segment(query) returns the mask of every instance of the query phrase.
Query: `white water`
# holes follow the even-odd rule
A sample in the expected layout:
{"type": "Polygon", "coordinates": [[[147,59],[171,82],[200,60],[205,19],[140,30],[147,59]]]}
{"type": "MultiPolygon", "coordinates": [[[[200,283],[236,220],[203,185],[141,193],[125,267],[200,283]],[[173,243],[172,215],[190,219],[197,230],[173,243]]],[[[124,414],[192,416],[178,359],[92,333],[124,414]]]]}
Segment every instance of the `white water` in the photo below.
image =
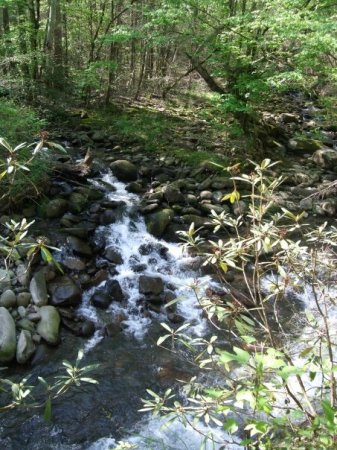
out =
{"type": "MultiPolygon", "coordinates": [[[[133,219],[135,207],[140,201],[139,196],[126,192],[125,185],[108,173],[101,180],[114,186],[117,190],[107,194],[107,199],[114,201],[124,201],[126,205],[123,215],[119,221],[110,225],[98,227],[97,235],[104,235],[106,240],[106,247],[112,246],[121,254],[123,263],[116,266],[118,273],[114,278],[119,282],[127,301],[121,304],[116,302],[109,307],[108,312],[112,318],[121,314],[127,317],[123,323],[126,327],[125,331],[138,339],[142,339],[146,333],[148,328],[152,322],[151,318],[143,316],[138,303],[142,296],[138,291],[140,274],[161,277],[166,287],[173,289],[176,296],[179,300],[177,306],[177,313],[181,315],[191,324],[189,332],[199,336],[205,333],[207,326],[207,321],[202,316],[202,311],[199,307],[196,297],[190,286],[196,283],[201,291],[212,283],[209,276],[200,277],[196,272],[187,268],[193,263],[193,258],[183,253],[180,246],[157,239],[147,232],[144,220],[140,215],[133,219]],[[141,274],[134,271],[132,267],[133,264],[142,265],[146,268],[141,274]],[[140,254],[139,249],[143,244],[152,250],[148,254],[140,254]],[[158,252],[163,249],[167,249],[164,256],[158,252]]],[[[100,319],[97,310],[90,303],[90,298],[96,289],[100,288],[103,284],[85,293],[80,311],[84,316],[97,323],[100,319]]],[[[97,332],[86,346],[86,350],[93,348],[102,338],[97,332]]],[[[156,316],[159,321],[167,320],[164,311],[156,316]]],[[[94,180],[93,184],[100,184],[94,180]]]]}
{"type": "MultiPolygon", "coordinates": [[[[223,449],[230,450],[243,450],[243,447],[233,442],[233,439],[223,431],[219,429],[212,429],[212,437],[209,433],[210,429],[204,426],[197,426],[201,432],[200,434],[190,426],[184,426],[178,420],[166,427],[167,419],[153,417],[147,421],[142,423],[139,429],[130,436],[127,436],[121,441],[133,444],[137,450],[197,450],[201,448],[205,450],[219,450],[223,449]],[[204,438],[208,433],[209,439],[204,438]],[[204,446],[202,446],[205,439],[204,446]]],[[[112,450],[117,446],[118,442],[112,438],[102,438],[90,446],[87,450],[112,450]]]]}

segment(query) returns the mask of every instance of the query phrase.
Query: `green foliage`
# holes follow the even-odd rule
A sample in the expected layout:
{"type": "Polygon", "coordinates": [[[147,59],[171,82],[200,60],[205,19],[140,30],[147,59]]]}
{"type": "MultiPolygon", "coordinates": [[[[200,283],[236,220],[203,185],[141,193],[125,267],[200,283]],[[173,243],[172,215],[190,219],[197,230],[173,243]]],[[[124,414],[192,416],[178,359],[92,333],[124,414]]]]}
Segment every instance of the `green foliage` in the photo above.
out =
{"type": "Polygon", "coordinates": [[[74,386],[79,387],[84,383],[97,384],[96,380],[86,375],[95,370],[99,365],[94,364],[81,367],[80,364],[84,355],[83,350],[79,350],[75,363],[73,365],[67,361],[63,361],[62,365],[65,373],[64,375],[56,375],[51,383],[47,381],[42,377],[38,377],[38,381],[45,391],[44,395],[45,400],[41,401],[37,401],[34,396],[34,392],[37,388],[38,384],[32,384],[27,382],[32,377],[28,375],[18,382],[8,379],[0,378],[0,387],[6,399],[3,398],[3,403],[0,407],[1,412],[19,407],[30,408],[44,408],[44,419],[49,422],[52,418],[52,400],[57,398],[64,394],[74,386]]]}
{"type": "Polygon", "coordinates": [[[226,195],[223,200],[237,202],[240,198],[240,188],[249,185],[251,194],[241,197],[248,199],[249,207],[246,215],[233,218],[228,213],[212,214],[215,234],[221,229],[232,230],[228,240],[209,241],[210,253],[199,250],[206,245],[192,225],[188,232],[181,232],[186,248],[192,247],[203,256],[206,264],[211,264],[218,269],[219,276],[228,292],[228,299],[200,295],[198,285],[192,287],[210,322],[223,334],[227,329],[236,340],[231,350],[226,350],[219,343],[216,335],[205,338],[192,338],[186,325],[177,329],[162,325],[168,333],[158,339],[159,346],[170,342],[169,350],[180,351],[175,342],[187,347],[192,357],[191,364],[198,363],[201,369],[217,370],[224,380],[213,386],[204,386],[201,380],[193,379],[183,387],[188,401],[178,402],[169,389],[163,397],[149,390],[150,399],[145,399],[143,411],[152,411],[186,423],[201,421],[223,427],[239,443],[248,449],[275,450],[335,449],[337,430],[337,404],[336,365],[337,343],[333,316],[336,312],[334,290],[330,288],[336,273],[337,230],[324,224],[312,230],[301,224],[302,214],[297,215],[285,209],[273,214],[273,194],[283,180],[271,175],[271,168],[276,164],[266,159],[260,164],[253,163],[254,169],[249,175],[239,174],[232,167],[228,168],[233,177],[234,189],[226,195]],[[290,337],[289,316],[284,317],[284,311],[289,303],[288,295],[291,290],[295,292],[306,290],[313,299],[304,314],[299,311],[293,313],[295,321],[301,321],[301,335],[290,337]],[[230,268],[242,277],[242,292],[236,292],[222,275],[230,268]],[[293,235],[303,237],[299,240],[292,239],[293,235]]]}
{"type": "Polygon", "coordinates": [[[9,141],[23,142],[38,134],[46,125],[46,121],[39,119],[34,111],[26,106],[18,104],[12,101],[1,98],[0,101],[0,136],[6,136],[9,141]]]}

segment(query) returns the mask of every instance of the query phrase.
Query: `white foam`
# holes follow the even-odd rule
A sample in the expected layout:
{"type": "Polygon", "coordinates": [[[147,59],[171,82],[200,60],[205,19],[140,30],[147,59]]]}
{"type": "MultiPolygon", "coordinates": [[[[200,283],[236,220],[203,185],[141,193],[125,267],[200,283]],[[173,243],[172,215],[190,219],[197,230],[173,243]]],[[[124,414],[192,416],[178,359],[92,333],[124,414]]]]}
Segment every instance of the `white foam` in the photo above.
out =
{"type": "MultiPolygon", "coordinates": [[[[219,450],[224,447],[227,450],[242,450],[245,448],[233,442],[233,438],[220,429],[207,427],[201,424],[197,425],[200,433],[189,425],[185,426],[180,422],[176,421],[166,427],[165,425],[169,419],[152,417],[140,426],[139,431],[131,434],[131,436],[123,438],[122,441],[127,442],[136,446],[137,450],[200,450],[206,435],[210,436],[209,437],[202,448],[206,450],[219,450]]],[[[89,446],[88,450],[113,450],[117,445],[116,440],[110,437],[101,439],[89,446]]]]}
{"type": "MultiPolygon", "coordinates": [[[[115,223],[99,228],[97,234],[104,235],[106,240],[106,246],[112,246],[121,254],[123,262],[116,267],[118,272],[114,279],[118,280],[127,299],[127,304],[123,306],[114,302],[108,310],[112,316],[122,313],[128,318],[123,322],[126,327],[126,332],[132,334],[139,339],[143,339],[151,322],[151,318],[143,316],[139,304],[142,297],[138,290],[140,273],[133,271],[132,265],[137,263],[147,268],[141,273],[150,276],[160,276],[166,284],[174,286],[176,296],[182,300],[178,303],[177,312],[187,320],[192,323],[189,332],[199,335],[205,334],[208,322],[202,316],[202,311],[190,286],[198,280],[198,285],[201,290],[211,283],[211,278],[207,276],[201,277],[195,271],[185,269],[192,259],[189,255],[184,255],[180,246],[157,239],[148,233],[143,217],[137,215],[136,219],[133,219],[133,210],[140,200],[138,196],[127,192],[124,185],[109,173],[103,176],[103,181],[115,187],[116,191],[107,193],[107,198],[114,201],[124,201],[126,205],[124,213],[120,220],[115,223]],[[140,254],[139,249],[141,245],[150,246],[153,250],[148,254],[140,254]],[[165,255],[161,255],[158,250],[164,246],[167,250],[165,255]]],[[[89,299],[93,292],[91,289],[86,295],[80,310],[83,315],[97,322],[98,318],[94,308],[90,304],[89,299]]],[[[95,180],[94,184],[100,184],[95,180]]]]}

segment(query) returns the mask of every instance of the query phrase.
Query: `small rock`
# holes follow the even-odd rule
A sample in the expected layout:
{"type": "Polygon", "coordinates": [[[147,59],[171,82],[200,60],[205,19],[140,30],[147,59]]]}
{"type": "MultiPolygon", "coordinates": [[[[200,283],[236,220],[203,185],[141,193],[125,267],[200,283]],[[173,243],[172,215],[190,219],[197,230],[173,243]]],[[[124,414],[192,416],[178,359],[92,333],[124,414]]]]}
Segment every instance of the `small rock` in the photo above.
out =
{"type": "Polygon", "coordinates": [[[70,247],[74,254],[81,256],[87,257],[91,257],[93,253],[91,247],[85,242],[78,238],[74,236],[67,236],[67,241],[70,247]]]}
{"type": "Polygon", "coordinates": [[[164,286],[162,278],[158,277],[154,277],[143,275],[141,275],[139,279],[139,292],[143,294],[152,294],[157,295],[162,293],[164,288],[164,286]]]}
{"type": "Polygon", "coordinates": [[[123,260],[121,255],[117,250],[112,247],[108,247],[105,252],[104,255],[105,258],[109,261],[113,263],[118,265],[123,263],[123,260]]]}
{"type": "Polygon", "coordinates": [[[52,219],[57,218],[62,216],[68,208],[68,203],[66,200],[62,199],[53,199],[47,204],[46,211],[46,216],[47,218],[52,219]]]}
{"type": "Polygon", "coordinates": [[[51,304],[55,306],[61,306],[63,307],[68,306],[77,306],[81,303],[82,297],[82,292],[78,285],[68,276],[64,276],[59,278],[49,285],[49,289],[51,293],[51,304]]]}
{"type": "Polygon", "coordinates": [[[48,343],[54,345],[58,343],[59,339],[60,316],[57,310],[54,306],[49,305],[40,307],[41,319],[37,326],[37,331],[40,336],[48,343]]]}
{"type": "Polygon", "coordinates": [[[30,332],[26,330],[22,330],[20,333],[17,345],[16,354],[16,359],[19,364],[24,364],[29,361],[30,357],[31,358],[35,351],[35,345],[32,339],[31,333],[30,332]]]}
{"type": "Polygon", "coordinates": [[[16,347],[16,334],[15,323],[12,317],[6,308],[0,306],[0,324],[1,322],[0,331],[0,363],[6,363],[11,361],[15,357],[16,347]]]}
{"type": "Polygon", "coordinates": [[[0,297],[0,306],[3,307],[8,308],[15,307],[17,303],[17,301],[15,293],[11,290],[7,290],[3,292],[0,297]]]}
{"type": "Polygon", "coordinates": [[[48,296],[45,275],[44,273],[41,269],[40,271],[36,272],[33,277],[30,283],[30,292],[32,299],[32,301],[35,305],[39,306],[43,306],[47,304],[48,302],[48,296]]]}

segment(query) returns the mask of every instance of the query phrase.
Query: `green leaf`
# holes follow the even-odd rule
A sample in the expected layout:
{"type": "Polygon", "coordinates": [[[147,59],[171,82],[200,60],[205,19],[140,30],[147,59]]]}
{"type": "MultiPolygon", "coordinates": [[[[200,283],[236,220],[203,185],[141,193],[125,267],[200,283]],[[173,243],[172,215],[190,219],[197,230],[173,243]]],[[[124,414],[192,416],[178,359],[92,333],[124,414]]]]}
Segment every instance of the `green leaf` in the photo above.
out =
{"type": "Polygon", "coordinates": [[[334,424],[335,412],[334,408],[332,408],[329,401],[327,400],[323,400],[322,403],[322,407],[326,418],[329,423],[334,424]]]}

